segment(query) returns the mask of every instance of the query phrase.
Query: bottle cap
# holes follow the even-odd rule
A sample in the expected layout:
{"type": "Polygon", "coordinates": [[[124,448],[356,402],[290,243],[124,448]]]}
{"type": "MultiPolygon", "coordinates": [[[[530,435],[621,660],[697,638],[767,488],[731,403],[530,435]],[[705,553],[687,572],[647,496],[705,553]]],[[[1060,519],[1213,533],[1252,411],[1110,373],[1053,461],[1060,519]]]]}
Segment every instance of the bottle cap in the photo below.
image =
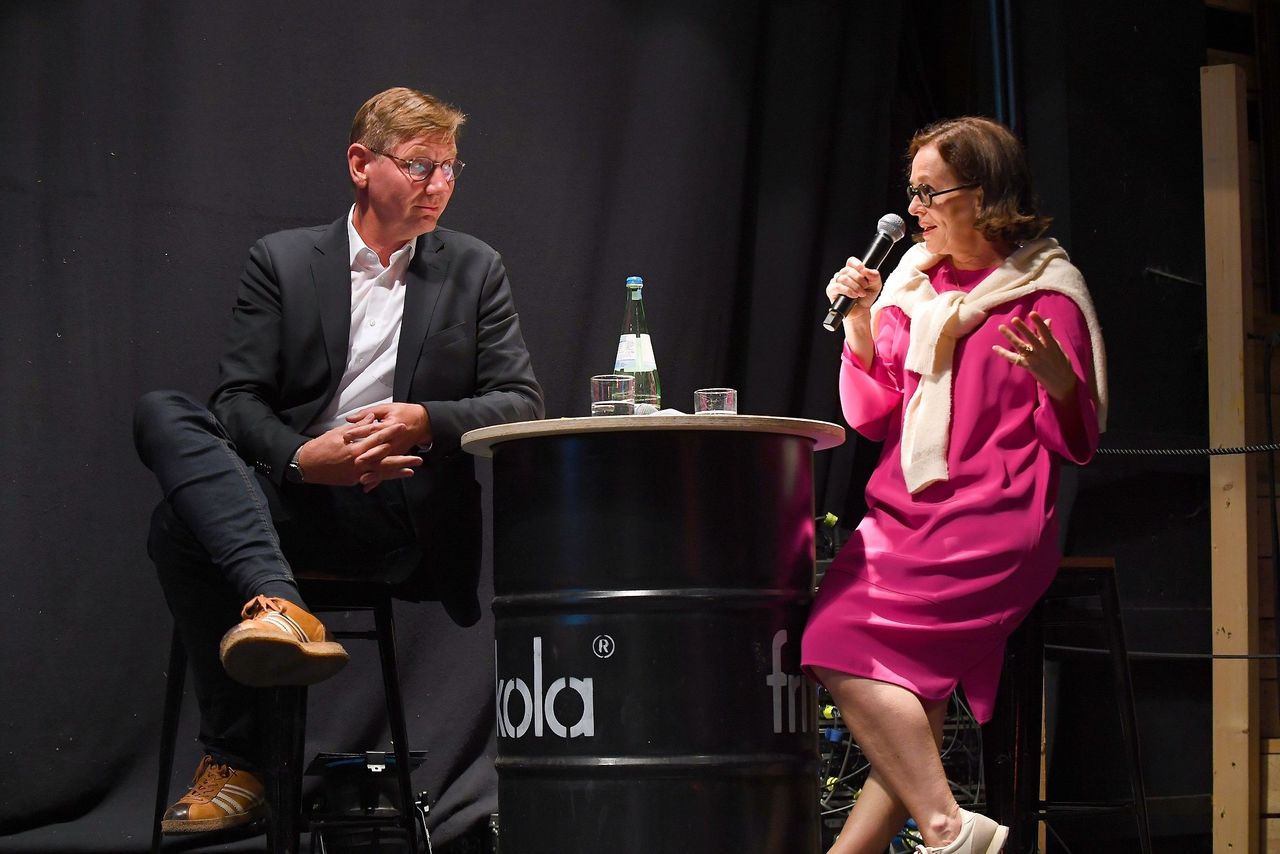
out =
{"type": "Polygon", "coordinates": [[[629,276],[626,280],[626,286],[629,288],[639,288],[643,287],[643,281],[642,277],[636,276],[629,276]]]}

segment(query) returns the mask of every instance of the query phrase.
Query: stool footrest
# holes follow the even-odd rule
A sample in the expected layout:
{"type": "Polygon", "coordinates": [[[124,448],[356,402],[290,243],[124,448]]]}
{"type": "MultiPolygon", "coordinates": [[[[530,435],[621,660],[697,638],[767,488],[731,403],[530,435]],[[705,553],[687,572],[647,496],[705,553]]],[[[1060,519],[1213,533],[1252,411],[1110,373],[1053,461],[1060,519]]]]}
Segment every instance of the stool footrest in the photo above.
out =
{"type": "Polygon", "coordinates": [[[1133,800],[1109,800],[1105,801],[1040,802],[1037,813],[1040,818],[1066,817],[1082,815],[1133,813],[1135,808],[1133,800]]]}
{"type": "Polygon", "coordinates": [[[334,630],[329,633],[336,639],[353,639],[378,640],[378,633],[374,630],[334,630]]]}
{"type": "Polygon", "coordinates": [[[312,815],[308,817],[309,826],[313,831],[327,828],[382,827],[404,831],[404,815],[398,812],[390,812],[385,814],[371,816],[349,815],[312,815]]]}

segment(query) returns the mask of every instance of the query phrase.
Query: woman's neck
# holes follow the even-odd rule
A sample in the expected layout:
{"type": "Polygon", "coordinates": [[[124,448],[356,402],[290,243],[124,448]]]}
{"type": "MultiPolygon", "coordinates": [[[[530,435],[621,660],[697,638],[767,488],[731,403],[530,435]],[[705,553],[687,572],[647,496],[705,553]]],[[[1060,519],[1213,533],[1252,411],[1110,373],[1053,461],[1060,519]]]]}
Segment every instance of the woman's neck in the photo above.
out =
{"type": "Polygon", "coordinates": [[[972,244],[951,252],[950,259],[953,266],[959,270],[978,270],[999,266],[1011,252],[1002,244],[993,243],[979,236],[972,244]]]}

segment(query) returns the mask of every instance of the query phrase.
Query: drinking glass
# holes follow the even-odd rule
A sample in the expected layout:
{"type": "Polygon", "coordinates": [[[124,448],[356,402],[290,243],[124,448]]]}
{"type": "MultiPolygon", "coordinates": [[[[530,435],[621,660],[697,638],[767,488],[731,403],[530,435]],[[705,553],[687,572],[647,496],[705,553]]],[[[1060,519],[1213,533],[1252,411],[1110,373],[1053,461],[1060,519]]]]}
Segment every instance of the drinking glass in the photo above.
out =
{"type": "Polygon", "coordinates": [[[707,388],[694,391],[694,413],[701,415],[721,415],[737,413],[737,391],[732,388],[707,388]]]}
{"type": "Polygon", "coordinates": [[[591,376],[591,416],[632,415],[635,411],[635,382],[633,376],[625,374],[608,374],[591,376]]]}

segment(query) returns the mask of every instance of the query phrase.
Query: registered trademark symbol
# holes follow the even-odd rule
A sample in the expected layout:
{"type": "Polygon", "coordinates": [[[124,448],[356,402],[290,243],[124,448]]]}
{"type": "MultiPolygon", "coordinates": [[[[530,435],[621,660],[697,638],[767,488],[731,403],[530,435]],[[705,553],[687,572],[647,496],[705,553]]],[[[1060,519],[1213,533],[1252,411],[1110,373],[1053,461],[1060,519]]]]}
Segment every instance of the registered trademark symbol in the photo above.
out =
{"type": "Polygon", "coordinates": [[[599,635],[592,641],[592,649],[597,658],[605,659],[610,658],[613,654],[616,648],[614,640],[608,635],[599,635]]]}

